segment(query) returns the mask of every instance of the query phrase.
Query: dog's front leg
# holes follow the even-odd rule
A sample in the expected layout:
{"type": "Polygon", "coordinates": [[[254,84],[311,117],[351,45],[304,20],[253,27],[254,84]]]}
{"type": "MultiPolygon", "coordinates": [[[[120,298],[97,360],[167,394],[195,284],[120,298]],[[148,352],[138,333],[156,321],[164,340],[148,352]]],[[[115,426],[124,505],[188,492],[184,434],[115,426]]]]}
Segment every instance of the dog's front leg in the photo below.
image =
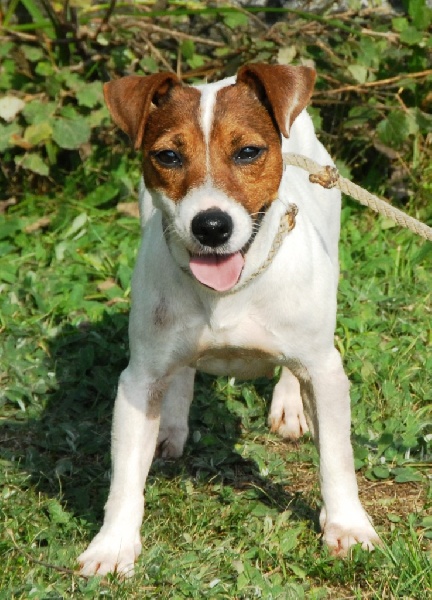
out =
{"type": "Polygon", "coordinates": [[[117,396],[115,403],[112,436],[112,477],[109,496],[105,508],[104,524],[85,552],[80,555],[81,573],[85,575],[104,575],[110,572],[117,572],[124,576],[132,576],[134,568],[134,563],[141,550],[140,530],[144,509],[144,499],[143,494],[146,478],[154,455],[159,427],[161,402],[166,384],[165,380],[147,379],[142,371],[129,365],[120,378],[117,396]]]}
{"type": "Polygon", "coordinates": [[[320,457],[320,470],[321,488],[324,504],[320,517],[324,541],[335,555],[346,555],[350,547],[359,543],[366,549],[372,550],[380,541],[367,514],[360,503],[356,478],[350,434],[351,419],[350,414],[349,382],[344,372],[340,356],[336,350],[332,349],[325,358],[306,366],[307,374],[300,369],[296,374],[299,376],[303,400],[320,457]]]}

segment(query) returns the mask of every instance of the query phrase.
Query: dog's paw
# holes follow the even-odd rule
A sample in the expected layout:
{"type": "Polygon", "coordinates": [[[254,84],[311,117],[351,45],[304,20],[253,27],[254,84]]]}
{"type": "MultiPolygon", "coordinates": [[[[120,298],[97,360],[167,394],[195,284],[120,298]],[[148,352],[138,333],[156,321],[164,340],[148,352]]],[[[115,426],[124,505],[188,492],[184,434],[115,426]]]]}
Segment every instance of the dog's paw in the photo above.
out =
{"type": "Polygon", "coordinates": [[[286,411],[282,406],[280,410],[274,411],[273,406],[268,419],[268,424],[272,432],[278,433],[281,437],[293,440],[297,440],[307,432],[309,431],[302,409],[299,411],[293,411],[290,407],[286,411]]]}
{"type": "Polygon", "coordinates": [[[320,521],[323,533],[323,541],[329,548],[332,555],[342,557],[347,556],[351,547],[360,544],[364,550],[373,551],[375,547],[381,545],[381,540],[376,532],[368,515],[364,512],[356,517],[351,516],[349,522],[327,521],[325,509],[323,509],[320,516],[320,521]]]}
{"type": "Polygon", "coordinates": [[[301,399],[299,382],[288,369],[283,369],[280,379],[274,389],[268,421],[269,426],[272,432],[278,433],[281,437],[296,440],[309,431],[303,409],[303,404],[301,399]]]}
{"type": "Polygon", "coordinates": [[[156,452],[156,456],[164,459],[177,458],[182,456],[184,448],[188,435],[188,429],[177,427],[162,427],[160,429],[157,442],[156,452]]]}
{"type": "Polygon", "coordinates": [[[86,550],[77,559],[80,566],[80,573],[85,576],[90,576],[94,575],[103,576],[109,573],[116,573],[122,577],[127,578],[132,577],[134,573],[134,564],[141,551],[141,542],[139,534],[134,538],[129,539],[125,536],[101,531],[95,537],[86,550]]]}

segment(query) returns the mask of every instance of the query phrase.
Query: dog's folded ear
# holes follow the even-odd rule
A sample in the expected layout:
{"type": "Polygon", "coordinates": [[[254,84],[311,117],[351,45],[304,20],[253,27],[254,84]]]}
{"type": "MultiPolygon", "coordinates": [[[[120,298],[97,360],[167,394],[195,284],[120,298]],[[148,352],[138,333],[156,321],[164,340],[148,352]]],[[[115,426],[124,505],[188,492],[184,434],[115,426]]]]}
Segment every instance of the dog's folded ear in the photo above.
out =
{"type": "Polygon", "coordinates": [[[173,86],[181,84],[180,80],[172,73],[165,72],[147,76],[127,76],[104,84],[103,88],[106,103],[114,121],[131,139],[136,150],[140,149],[142,145],[145,126],[151,107],[160,105],[168,95],[173,86]]]}
{"type": "Polygon", "coordinates": [[[237,82],[247,84],[271,112],[282,135],[288,138],[291,125],[299,114],[308,104],[313,91],[316,75],[315,70],[305,66],[271,65],[259,63],[244,65],[237,73],[237,82]]]}

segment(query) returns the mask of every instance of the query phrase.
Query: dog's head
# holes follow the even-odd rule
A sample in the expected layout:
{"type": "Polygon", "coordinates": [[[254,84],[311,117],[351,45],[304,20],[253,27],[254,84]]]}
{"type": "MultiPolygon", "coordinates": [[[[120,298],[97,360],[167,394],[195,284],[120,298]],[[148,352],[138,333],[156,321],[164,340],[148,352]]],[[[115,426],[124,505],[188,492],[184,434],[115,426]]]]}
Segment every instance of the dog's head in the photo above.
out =
{"type": "Polygon", "coordinates": [[[277,197],[283,170],[281,150],[281,135],[288,137],[291,125],[309,101],[315,80],[315,71],[306,67],[252,64],[241,67],[235,79],[197,87],[186,86],[172,73],[161,73],[145,77],[131,76],[107,83],[104,87],[105,99],[115,122],[133,141],[135,148],[143,150],[143,174],[146,187],[151,191],[155,204],[163,213],[167,228],[172,234],[174,256],[184,268],[186,263],[198,281],[218,291],[228,290],[238,282],[244,265],[244,255],[251,242],[265,211],[277,197]]]}

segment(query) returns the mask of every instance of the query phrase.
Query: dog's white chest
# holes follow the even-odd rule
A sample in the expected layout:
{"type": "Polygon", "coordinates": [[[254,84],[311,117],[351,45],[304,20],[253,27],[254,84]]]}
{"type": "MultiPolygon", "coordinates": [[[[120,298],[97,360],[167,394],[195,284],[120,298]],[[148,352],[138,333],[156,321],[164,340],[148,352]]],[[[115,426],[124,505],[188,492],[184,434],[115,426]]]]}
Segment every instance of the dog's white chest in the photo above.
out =
{"type": "Polygon", "coordinates": [[[263,327],[258,320],[250,317],[237,315],[237,318],[225,319],[224,323],[219,322],[211,327],[205,327],[199,340],[193,366],[200,370],[216,375],[231,375],[241,378],[252,378],[271,374],[275,366],[282,363],[284,358],[277,336],[267,328],[263,327]]]}

